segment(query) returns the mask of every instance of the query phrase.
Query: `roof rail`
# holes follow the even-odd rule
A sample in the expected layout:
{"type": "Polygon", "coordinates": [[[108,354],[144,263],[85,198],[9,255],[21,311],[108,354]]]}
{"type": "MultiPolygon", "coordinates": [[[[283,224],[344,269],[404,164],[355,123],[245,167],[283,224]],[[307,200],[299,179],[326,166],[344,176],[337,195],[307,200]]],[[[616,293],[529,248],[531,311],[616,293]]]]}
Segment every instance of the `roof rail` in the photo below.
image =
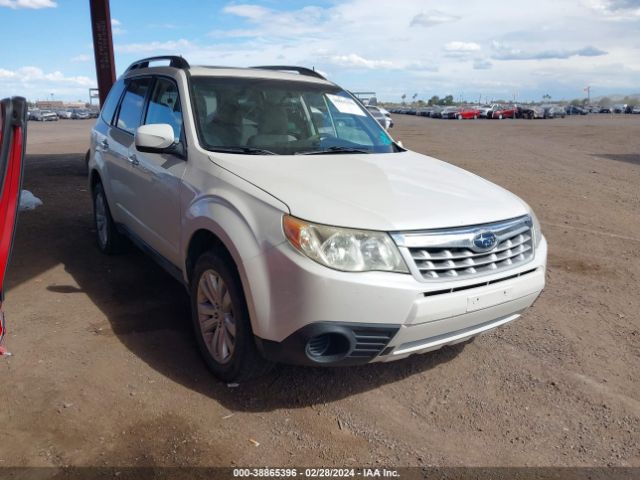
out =
{"type": "Polygon", "coordinates": [[[169,60],[170,64],[168,66],[181,69],[189,69],[190,67],[189,63],[181,56],[156,56],[154,57],[144,58],[133,63],[127,68],[126,72],[134,70],[143,68],[147,68],[151,62],[166,60],[169,60]]]}
{"type": "Polygon", "coordinates": [[[314,70],[305,67],[295,66],[272,65],[270,66],[254,66],[249,68],[268,70],[285,71],[289,71],[296,72],[301,75],[309,76],[325,80],[327,79],[324,76],[314,70]]]}

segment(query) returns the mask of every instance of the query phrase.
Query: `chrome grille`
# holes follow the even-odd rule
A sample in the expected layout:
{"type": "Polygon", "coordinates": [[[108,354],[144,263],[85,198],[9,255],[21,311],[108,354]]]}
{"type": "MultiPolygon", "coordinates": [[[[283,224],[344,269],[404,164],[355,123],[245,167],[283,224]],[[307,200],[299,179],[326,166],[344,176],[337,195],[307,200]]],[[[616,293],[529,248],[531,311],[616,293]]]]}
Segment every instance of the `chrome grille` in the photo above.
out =
{"type": "Polygon", "coordinates": [[[534,257],[534,251],[532,223],[529,215],[502,222],[454,229],[399,233],[392,235],[414,275],[426,280],[436,280],[466,278],[500,272],[528,262],[534,257]],[[474,237],[483,232],[494,233],[497,244],[488,251],[483,251],[474,245],[474,237]]]}

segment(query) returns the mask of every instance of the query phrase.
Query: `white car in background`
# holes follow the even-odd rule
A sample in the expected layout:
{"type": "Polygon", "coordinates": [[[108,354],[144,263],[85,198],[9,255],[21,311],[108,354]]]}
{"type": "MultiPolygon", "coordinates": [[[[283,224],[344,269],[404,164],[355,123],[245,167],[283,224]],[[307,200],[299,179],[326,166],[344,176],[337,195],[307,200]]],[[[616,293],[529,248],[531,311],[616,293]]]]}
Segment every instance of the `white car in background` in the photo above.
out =
{"type": "Polygon", "coordinates": [[[55,112],[48,110],[32,110],[29,115],[29,120],[39,121],[43,122],[50,121],[58,121],[58,117],[55,112]]]}
{"type": "Polygon", "coordinates": [[[387,130],[393,127],[393,122],[390,115],[385,114],[386,110],[384,111],[380,107],[368,105],[366,108],[377,121],[387,130]]]}
{"type": "Polygon", "coordinates": [[[136,61],[113,86],[91,133],[89,172],[98,248],[106,253],[116,253],[126,235],[183,284],[191,296],[192,322],[198,346],[210,370],[222,380],[231,381],[259,375],[274,362],[330,366],[393,361],[463,341],[517,319],[535,301],[545,285],[547,244],[532,209],[523,201],[501,187],[452,165],[401,147],[351,94],[312,70],[301,67],[192,67],[181,57],[164,57],[170,66],[151,66],[159,58],[136,61]]]}

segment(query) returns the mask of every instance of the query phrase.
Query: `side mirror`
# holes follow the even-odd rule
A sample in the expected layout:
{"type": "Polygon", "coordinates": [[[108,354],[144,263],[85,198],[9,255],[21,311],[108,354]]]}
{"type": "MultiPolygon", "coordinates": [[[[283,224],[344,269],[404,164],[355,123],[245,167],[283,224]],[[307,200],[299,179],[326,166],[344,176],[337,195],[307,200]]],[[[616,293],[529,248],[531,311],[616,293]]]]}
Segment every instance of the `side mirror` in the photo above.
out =
{"type": "Polygon", "coordinates": [[[396,144],[402,148],[404,148],[402,141],[396,141],[396,144]]]}
{"type": "Polygon", "coordinates": [[[175,135],[172,126],[168,124],[151,124],[140,126],[137,130],[134,139],[136,147],[140,152],[157,153],[169,152],[175,144],[175,135]]]}

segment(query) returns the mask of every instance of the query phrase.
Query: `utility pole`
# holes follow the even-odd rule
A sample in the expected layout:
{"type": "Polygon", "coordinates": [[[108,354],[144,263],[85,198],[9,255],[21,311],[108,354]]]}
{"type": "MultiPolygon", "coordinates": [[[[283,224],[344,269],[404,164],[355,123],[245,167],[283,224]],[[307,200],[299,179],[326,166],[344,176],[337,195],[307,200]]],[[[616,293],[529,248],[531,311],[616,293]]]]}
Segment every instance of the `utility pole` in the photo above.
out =
{"type": "Polygon", "coordinates": [[[591,88],[592,87],[588,86],[583,90],[587,92],[587,104],[590,105],[591,103],[590,98],[590,94],[591,88]]]}

